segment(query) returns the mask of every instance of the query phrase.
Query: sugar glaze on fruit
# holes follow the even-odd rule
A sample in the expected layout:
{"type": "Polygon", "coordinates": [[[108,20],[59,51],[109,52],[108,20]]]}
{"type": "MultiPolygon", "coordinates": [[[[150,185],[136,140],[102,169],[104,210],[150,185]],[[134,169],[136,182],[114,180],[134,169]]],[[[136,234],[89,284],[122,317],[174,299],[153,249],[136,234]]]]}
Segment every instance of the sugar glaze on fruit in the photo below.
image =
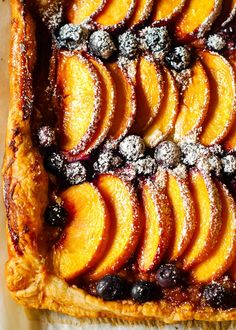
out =
{"type": "MultiPolygon", "coordinates": [[[[169,16],[163,19],[151,10],[150,3],[144,22],[132,24],[132,14],[135,8],[134,1],[130,1],[129,11],[121,20],[113,25],[103,20],[103,6],[84,21],[77,22],[75,5],[75,13],[62,20],[63,7],[50,9],[47,13],[54,11],[54,18],[44,14],[43,20],[49,30],[53,32],[54,56],[65,57],[69,65],[72,57],[75,70],[65,72],[66,65],[58,69],[52,88],[54,95],[53,106],[57,119],[55,131],[44,127],[55,126],[46,114],[38,132],[40,148],[45,159],[45,166],[49,171],[53,193],[51,198],[54,203],[55,195],[66,196],[66,205],[52,207],[44,222],[53,226],[61,226],[65,231],[59,239],[59,247],[76,246],[76,233],[73,233],[75,242],[70,243],[69,228],[80,219],[76,216],[78,204],[82,215],[84,205],[76,201],[76,189],[87,192],[87,200],[94,193],[93,207],[107,216],[96,244],[100,246],[100,254],[95,252],[93,257],[81,271],[63,268],[60,276],[90,292],[90,286],[94,286],[93,294],[105,300],[130,299],[140,304],[164,299],[175,305],[190,301],[197,308],[208,305],[214,308],[233,308],[228,296],[235,298],[236,263],[235,258],[236,230],[235,201],[231,195],[235,195],[236,158],[235,154],[236,142],[233,129],[235,118],[235,47],[231,46],[235,35],[235,24],[214,26],[215,17],[220,15],[220,1],[216,1],[210,15],[203,20],[195,32],[186,33],[181,24],[181,15],[184,9],[183,4],[174,10],[175,22],[169,16]],[[77,74],[79,57],[82,64],[87,63],[90,70],[90,77],[94,82],[94,102],[92,106],[89,97],[83,99],[88,104],[83,113],[77,113],[76,98],[86,94],[88,86],[77,74]],[[214,246],[214,254],[219,253],[222,240],[227,236],[227,245],[219,265],[214,264],[202,278],[201,270],[209,258],[210,245],[214,246]],[[214,123],[216,131],[212,129],[212,111],[215,107],[215,98],[210,96],[215,85],[218,92],[227,89],[227,100],[218,104],[218,112],[214,123]],[[196,118],[194,127],[175,124],[180,122],[180,108],[184,124],[188,123],[193,98],[198,98],[201,111],[196,118]],[[66,148],[69,138],[74,141],[79,130],[83,129],[89,106],[93,115],[83,139],[71,148],[66,148]],[[155,107],[150,93],[153,81],[159,80],[160,91],[159,105],[155,107]],[[227,235],[226,225],[222,224],[222,200],[228,208],[227,225],[235,221],[231,234],[227,235]],[[123,233],[111,227],[107,223],[120,220],[120,214],[127,215],[123,233]],[[109,126],[101,139],[92,140],[106,118],[109,126]],[[139,69],[144,58],[150,63],[148,76],[139,69]],[[114,247],[113,263],[109,263],[109,251],[116,238],[120,250],[114,247]],[[147,125],[136,132],[139,115],[145,118],[147,125]],[[195,88],[201,82],[207,94],[203,98],[195,88]],[[199,229],[206,220],[204,229],[215,239],[210,241],[199,229]],[[63,214],[61,224],[55,220],[62,211],[61,207],[65,207],[68,220],[63,214]],[[171,122],[167,121],[173,107],[177,109],[171,122]],[[216,72],[216,67],[223,76],[221,86],[216,72]],[[150,145],[148,138],[151,127],[154,138],[150,145]],[[111,102],[110,121],[108,111],[104,105],[111,102]],[[101,65],[105,66],[108,76],[102,74],[101,65]],[[198,207],[202,201],[207,205],[205,210],[198,207]],[[202,219],[196,219],[196,211],[201,212],[202,219]],[[115,199],[118,204],[116,208],[111,204],[115,199]],[[231,112],[228,118],[225,114],[229,108],[231,112]],[[149,262],[149,269],[141,260],[149,262]],[[211,61],[214,57],[215,67],[211,66],[211,61]],[[198,252],[196,242],[202,245],[198,252]],[[158,19],[165,25],[160,28],[158,19]],[[106,236],[110,236],[110,242],[106,242],[106,236]],[[140,94],[143,102],[137,101],[140,94]],[[172,83],[172,94],[168,91],[172,83]],[[113,99],[109,92],[113,88],[113,99]],[[148,235],[148,230],[156,236],[148,235]],[[128,236],[127,244],[122,244],[128,236]],[[137,252],[143,257],[137,258],[137,252]],[[65,124],[61,125],[62,116],[65,124]],[[126,106],[122,109],[124,99],[126,106]],[[217,132],[217,124],[221,125],[217,132]]],[[[56,244],[53,248],[57,256],[56,265],[61,264],[56,244]]],[[[91,221],[92,225],[96,214],[91,214],[91,221]]],[[[94,221],[94,229],[94,233],[97,225],[94,221]]]]}

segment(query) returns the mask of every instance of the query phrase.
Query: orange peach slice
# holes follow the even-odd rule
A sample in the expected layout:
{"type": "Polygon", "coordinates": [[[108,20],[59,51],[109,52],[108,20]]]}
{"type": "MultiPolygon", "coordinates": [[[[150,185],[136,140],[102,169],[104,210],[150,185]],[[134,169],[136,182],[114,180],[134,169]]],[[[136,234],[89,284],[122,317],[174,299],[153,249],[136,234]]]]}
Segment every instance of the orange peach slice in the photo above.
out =
{"type": "Polygon", "coordinates": [[[184,137],[189,134],[191,134],[194,130],[200,128],[206,116],[208,110],[210,99],[210,90],[209,81],[205,70],[200,60],[197,60],[191,70],[191,77],[188,85],[183,94],[182,99],[180,103],[180,108],[178,116],[176,121],[174,137],[175,141],[180,141],[184,137]]]}
{"type": "Polygon", "coordinates": [[[236,242],[236,207],[235,202],[233,198],[229,193],[225,186],[218,182],[217,185],[220,194],[222,206],[222,216],[223,222],[221,230],[219,236],[218,241],[213,251],[206,260],[196,266],[192,269],[191,274],[195,281],[202,283],[206,283],[215,280],[224,274],[231,266],[236,255],[236,248],[235,250],[236,242]]]}
{"type": "Polygon", "coordinates": [[[154,0],[136,0],[135,8],[133,14],[128,22],[128,26],[131,27],[138,25],[144,22],[149,16],[152,10],[154,0]]]}
{"type": "Polygon", "coordinates": [[[97,23],[98,27],[101,28],[108,30],[113,30],[122,26],[123,26],[133,13],[135,6],[136,0],[111,0],[107,1],[101,12],[97,14],[94,18],[94,22],[97,23]]]}
{"type": "Polygon", "coordinates": [[[144,272],[150,271],[158,265],[161,261],[168,247],[170,239],[171,229],[171,211],[168,199],[165,193],[159,191],[154,184],[150,181],[146,181],[142,187],[142,204],[144,216],[144,223],[143,234],[139,248],[137,259],[138,265],[140,270],[144,272]]]}
{"type": "Polygon", "coordinates": [[[222,224],[221,207],[219,193],[215,184],[209,176],[203,174],[199,171],[192,171],[189,176],[190,188],[195,205],[197,221],[197,226],[193,237],[183,258],[183,268],[187,270],[205,260],[215,247],[217,243],[222,224]]]}
{"type": "Polygon", "coordinates": [[[153,12],[152,21],[155,22],[165,22],[171,20],[181,13],[183,9],[186,2],[186,0],[173,0],[169,1],[163,0],[159,0],[155,2],[155,7],[154,5],[153,12]]]}
{"type": "Polygon", "coordinates": [[[68,224],[60,240],[56,245],[53,252],[53,262],[56,272],[63,278],[67,280],[72,280],[99,262],[103,255],[108,242],[109,232],[109,215],[104,200],[96,187],[89,183],[85,183],[81,185],[74,186],[62,193],[62,199],[69,215],[68,224]]]}
{"type": "Polygon", "coordinates": [[[143,138],[148,147],[154,148],[159,142],[165,139],[168,135],[172,133],[176,119],[179,109],[179,93],[174,79],[172,75],[169,70],[165,69],[163,70],[164,86],[164,94],[159,111],[156,117],[148,128],[143,134],[143,138]]]}
{"type": "Polygon", "coordinates": [[[101,83],[102,97],[102,103],[100,119],[96,130],[91,140],[87,143],[84,151],[79,155],[81,158],[89,154],[94,149],[104,141],[112,124],[112,121],[116,104],[116,92],[113,80],[112,81],[111,75],[104,64],[99,60],[91,56],[87,56],[87,57],[97,70],[98,72],[101,83]]]}
{"type": "Polygon", "coordinates": [[[157,114],[160,109],[161,103],[163,96],[163,85],[164,81],[160,70],[156,63],[150,58],[141,57],[137,65],[136,82],[137,111],[135,121],[132,130],[132,134],[138,134],[150,125],[153,121],[157,114]]]}
{"type": "Polygon", "coordinates": [[[112,126],[109,132],[108,137],[113,140],[117,140],[123,138],[127,133],[129,129],[133,123],[136,111],[136,101],[135,90],[134,86],[132,82],[128,76],[116,63],[106,64],[110,72],[115,85],[116,92],[117,98],[112,125],[112,126]]]}
{"type": "Polygon", "coordinates": [[[59,108],[59,119],[61,127],[61,134],[60,145],[62,150],[76,154],[85,148],[86,144],[91,138],[97,126],[101,109],[101,89],[99,77],[94,67],[85,57],[80,54],[70,56],[65,53],[59,55],[57,77],[57,90],[61,100],[59,108]]]}
{"type": "MultiPolygon", "coordinates": [[[[229,133],[226,137],[224,143],[224,147],[228,150],[235,150],[236,148],[236,134],[235,123],[236,119],[234,119],[234,122],[229,133]]],[[[233,50],[229,57],[230,64],[231,64],[234,70],[235,78],[236,76],[236,50],[233,50]]]]}
{"type": "Polygon", "coordinates": [[[211,0],[207,1],[203,0],[188,0],[184,8],[176,25],[176,34],[177,38],[182,40],[191,39],[195,37],[195,36],[199,38],[203,37],[206,31],[208,31],[220,12],[222,4],[222,0],[211,0]]]}
{"type": "Polygon", "coordinates": [[[229,62],[224,58],[221,55],[207,51],[200,52],[200,55],[205,65],[206,71],[209,77],[211,94],[211,98],[207,115],[202,127],[202,132],[200,136],[200,142],[205,145],[209,145],[222,142],[222,141],[231,129],[236,112],[236,87],[235,74],[233,69],[229,62]]]}
{"type": "Polygon", "coordinates": [[[171,205],[173,213],[174,225],[174,230],[173,239],[170,246],[168,253],[168,259],[171,261],[178,259],[185,251],[189,245],[192,239],[196,225],[196,219],[195,210],[191,194],[188,186],[188,182],[169,171],[168,173],[167,188],[167,195],[171,205]]]}
{"type": "Polygon", "coordinates": [[[96,267],[88,273],[87,278],[91,280],[97,280],[108,274],[114,273],[117,271],[127,262],[134,252],[137,246],[140,237],[141,229],[141,220],[138,201],[136,196],[130,185],[122,181],[119,177],[111,175],[100,175],[97,182],[97,186],[107,205],[110,215],[111,227],[109,235],[109,244],[103,258],[97,267],[96,267]]]}
{"type": "Polygon", "coordinates": [[[95,0],[91,1],[81,0],[72,0],[74,1],[70,1],[70,5],[68,9],[68,21],[71,23],[75,24],[79,24],[85,21],[87,21],[92,17],[100,12],[103,8],[104,7],[107,0],[95,0]]]}

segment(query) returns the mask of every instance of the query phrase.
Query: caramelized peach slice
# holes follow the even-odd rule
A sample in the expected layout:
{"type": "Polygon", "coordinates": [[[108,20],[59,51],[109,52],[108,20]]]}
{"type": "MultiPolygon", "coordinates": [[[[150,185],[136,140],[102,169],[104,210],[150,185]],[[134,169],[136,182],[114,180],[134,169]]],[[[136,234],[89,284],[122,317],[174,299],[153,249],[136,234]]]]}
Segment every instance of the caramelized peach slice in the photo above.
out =
{"type": "Polygon", "coordinates": [[[131,187],[126,183],[122,181],[119,177],[111,175],[100,175],[97,182],[97,186],[107,205],[110,215],[111,223],[111,227],[109,235],[109,244],[103,258],[97,267],[90,271],[86,278],[93,280],[97,280],[107,274],[113,273],[117,271],[127,262],[134,252],[137,246],[139,240],[141,229],[141,220],[138,201],[136,196],[131,187]]]}
{"type": "Polygon", "coordinates": [[[95,0],[91,1],[81,0],[72,0],[68,9],[68,21],[75,24],[79,24],[83,22],[88,20],[96,14],[98,14],[103,8],[106,2],[106,0],[95,0]]]}
{"type": "Polygon", "coordinates": [[[58,92],[61,96],[61,102],[59,112],[59,117],[61,128],[61,133],[60,146],[65,151],[69,151],[74,154],[85,148],[87,142],[90,140],[97,125],[101,108],[101,94],[100,81],[97,73],[94,67],[85,57],[80,54],[70,56],[64,53],[59,55],[57,78],[57,86],[58,92]]]}
{"type": "Polygon", "coordinates": [[[225,149],[229,151],[231,150],[235,150],[236,148],[236,134],[235,123],[235,119],[234,122],[233,126],[230,131],[228,135],[226,137],[224,144],[225,149]]]}
{"type": "Polygon", "coordinates": [[[117,98],[112,125],[112,126],[109,132],[109,138],[115,140],[120,139],[126,135],[129,129],[133,123],[136,110],[135,93],[135,89],[133,84],[127,75],[116,63],[106,64],[110,72],[115,85],[116,92],[117,98]]]}
{"type": "Polygon", "coordinates": [[[101,12],[97,14],[94,18],[94,21],[97,23],[98,27],[109,30],[113,30],[124,25],[129,18],[130,18],[133,13],[135,6],[136,0],[111,0],[107,1],[101,12]]]}
{"type": "Polygon", "coordinates": [[[179,141],[187,135],[192,133],[193,131],[201,126],[206,116],[208,110],[210,99],[210,90],[209,81],[205,70],[200,60],[197,60],[191,70],[191,77],[188,85],[183,94],[182,99],[180,103],[180,108],[178,116],[176,121],[174,137],[175,141],[179,141]]]}
{"type": "Polygon", "coordinates": [[[136,0],[135,8],[133,13],[129,21],[128,22],[128,26],[131,27],[138,25],[145,21],[149,16],[151,12],[153,6],[154,0],[136,0]]]}
{"type": "Polygon", "coordinates": [[[104,200],[96,187],[89,183],[84,183],[84,184],[71,187],[61,194],[62,199],[69,215],[68,224],[60,240],[55,247],[53,253],[53,261],[54,267],[57,273],[66,280],[70,280],[75,278],[99,262],[102,257],[108,241],[109,222],[109,215],[104,200]]]}
{"type": "Polygon", "coordinates": [[[170,171],[168,173],[167,188],[167,195],[171,205],[173,213],[174,225],[174,235],[170,247],[168,254],[168,259],[171,261],[178,259],[185,251],[189,245],[192,239],[196,225],[196,221],[195,210],[191,194],[189,189],[188,184],[184,179],[180,178],[175,175],[170,171]]]}
{"type": "Polygon", "coordinates": [[[193,237],[183,258],[183,268],[187,270],[199,263],[204,261],[215,247],[217,242],[222,223],[221,210],[221,206],[218,189],[210,177],[201,173],[200,171],[192,171],[189,176],[190,188],[193,198],[196,210],[197,226],[193,237]]]}
{"type": "Polygon", "coordinates": [[[155,2],[155,7],[154,5],[153,12],[152,21],[155,22],[159,22],[163,21],[165,22],[170,20],[177,16],[179,14],[180,14],[184,7],[184,5],[186,2],[186,0],[173,0],[169,1],[163,0],[159,0],[155,2]]]}
{"type": "MultiPolygon", "coordinates": [[[[236,132],[235,125],[236,119],[235,117],[234,122],[229,133],[226,137],[224,143],[224,147],[228,150],[235,150],[236,148],[236,132]]],[[[229,57],[230,64],[231,64],[234,70],[234,74],[236,78],[236,50],[233,50],[229,57]]]]}
{"type": "Polygon", "coordinates": [[[200,55],[205,65],[206,71],[209,77],[211,94],[211,98],[207,115],[202,127],[202,131],[200,138],[201,143],[205,145],[209,145],[222,142],[222,141],[231,129],[236,112],[236,86],[235,75],[232,67],[228,61],[220,55],[218,54],[207,51],[202,51],[200,55]]]}
{"type": "Polygon", "coordinates": [[[165,193],[162,192],[160,193],[154,184],[150,181],[146,181],[142,187],[142,204],[144,215],[144,223],[143,234],[139,248],[137,260],[138,261],[139,269],[144,272],[150,271],[158,265],[161,261],[168,247],[170,239],[171,229],[171,211],[168,199],[165,193]]]}
{"type": "Polygon", "coordinates": [[[97,59],[93,58],[92,56],[88,56],[88,58],[93,65],[97,69],[101,83],[102,97],[102,103],[100,119],[96,130],[91,140],[87,143],[84,151],[79,155],[81,158],[89,154],[94,149],[103,142],[108,133],[109,129],[111,128],[116,102],[116,93],[114,83],[109,72],[106,67],[102,62],[97,59]]]}
{"type": "Polygon", "coordinates": [[[171,133],[172,133],[176,118],[178,114],[179,106],[179,95],[177,86],[173,77],[169,70],[165,69],[163,70],[164,86],[164,94],[159,111],[156,117],[153,122],[148,129],[144,131],[143,136],[145,142],[148,146],[152,148],[156,146],[159,142],[163,140],[171,133]]]}
{"type": "Polygon", "coordinates": [[[217,185],[220,194],[222,206],[222,216],[223,222],[221,230],[219,236],[218,241],[213,251],[206,260],[194,267],[191,272],[192,277],[198,282],[204,283],[209,282],[218,278],[224,274],[231,266],[236,255],[236,248],[235,250],[236,242],[236,207],[235,202],[233,198],[229,193],[225,186],[218,182],[217,185]]]}
{"type": "Polygon", "coordinates": [[[131,131],[135,134],[139,134],[152,123],[158,112],[160,108],[163,95],[163,85],[164,81],[160,70],[156,63],[152,59],[141,57],[137,65],[136,82],[137,111],[135,121],[131,131]]]}
{"type": "Polygon", "coordinates": [[[219,14],[221,9],[222,0],[211,0],[207,1],[203,0],[188,0],[184,8],[176,25],[176,35],[178,39],[184,40],[194,38],[195,36],[199,38],[203,36],[205,32],[209,30],[214,21],[219,14]]]}

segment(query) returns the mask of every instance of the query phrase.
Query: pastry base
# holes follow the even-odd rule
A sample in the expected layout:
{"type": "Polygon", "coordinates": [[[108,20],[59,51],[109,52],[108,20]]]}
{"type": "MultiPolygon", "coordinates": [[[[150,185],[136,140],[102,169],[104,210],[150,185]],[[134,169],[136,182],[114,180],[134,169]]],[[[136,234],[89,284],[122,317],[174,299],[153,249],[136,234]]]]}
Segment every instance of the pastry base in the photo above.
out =
{"type": "Polygon", "coordinates": [[[103,318],[120,319],[131,322],[156,320],[168,323],[191,320],[220,321],[236,320],[236,309],[224,311],[207,308],[195,310],[191,304],[185,303],[176,308],[164,301],[156,302],[150,302],[140,305],[131,301],[107,302],[92,296],[74,286],[70,286],[64,281],[48,272],[45,264],[46,256],[40,244],[43,233],[43,214],[48,201],[48,178],[43,166],[42,160],[38,150],[34,147],[31,136],[30,121],[30,112],[32,108],[32,78],[31,74],[34,66],[35,56],[34,23],[29,14],[25,12],[24,6],[20,0],[11,0],[12,16],[11,50],[10,59],[10,78],[11,100],[7,134],[5,158],[3,167],[5,204],[7,209],[8,225],[7,232],[8,238],[9,260],[6,266],[6,273],[7,285],[14,299],[19,303],[30,308],[50,310],[63,313],[80,318],[103,318]]]}

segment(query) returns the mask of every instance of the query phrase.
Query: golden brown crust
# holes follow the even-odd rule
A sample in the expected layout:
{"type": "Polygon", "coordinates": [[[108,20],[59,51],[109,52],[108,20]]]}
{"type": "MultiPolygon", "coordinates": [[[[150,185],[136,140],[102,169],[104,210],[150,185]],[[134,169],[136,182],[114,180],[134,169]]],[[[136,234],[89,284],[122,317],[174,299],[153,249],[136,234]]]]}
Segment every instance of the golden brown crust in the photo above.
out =
{"type": "Polygon", "coordinates": [[[155,319],[169,323],[186,320],[200,320],[215,321],[236,320],[236,310],[220,311],[208,308],[195,311],[193,307],[187,303],[174,307],[164,301],[156,303],[151,302],[139,305],[130,301],[114,302],[105,302],[98,298],[91,296],[84,291],[73,286],[69,286],[65,281],[47,272],[43,255],[43,249],[40,245],[40,239],[43,232],[43,213],[47,204],[48,188],[48,178],[43,166],[41,156],[33,144],[30,129],[30,114],[32,106],[32,80],[31,75],[35,61],[35,46],[33,21],[25,11],[24,6],[20,0],[11,0],[12,10],[12,33],[10,63],[10,76],[11,102],[7,134],[5,159],[3,168],[4,184],[4,195],[8,220],[8,235],[9,257],[6,267],[7,285],[14,299],[25,306],[40,309],[47,309],[65,313],[77,317],[104,317],[119,318],[130,321],[155,319]]]}

